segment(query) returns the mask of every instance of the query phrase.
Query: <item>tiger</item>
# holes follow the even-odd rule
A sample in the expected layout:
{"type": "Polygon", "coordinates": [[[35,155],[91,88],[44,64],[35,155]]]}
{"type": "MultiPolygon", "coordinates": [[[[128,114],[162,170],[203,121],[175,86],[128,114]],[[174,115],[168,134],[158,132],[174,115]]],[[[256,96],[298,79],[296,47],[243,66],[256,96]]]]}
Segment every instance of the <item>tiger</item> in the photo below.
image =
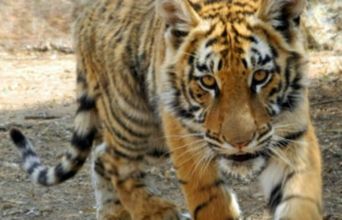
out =
{"type": "Polygon", "coordinates": [[[78,17],[74,27],[77,81],[77,107],[71,144],[57,165],[50,167],[41,162],[30,141],[20,130],[13,128],[10,133],[11,138],[21,153],[23,168],[34,182],[44,186],[52,186],[70,179],[77,173],[93,150],[92,171],[97,206],[96,219],[117,220],[170,220],[191,218],[195,220],[230,220],[244,219],[236,195],[228,183],[232,177],[242,182],[258,181],[270,213],[275,220],[322,220],[322,166],[320,148],[310,116],[309,110],[307,68],[308,62],[300,17],[306,5],[306,0],[95,0],[88,3],[78,17]],[[145,178],[149,167],[156,166],[170,157],[189,213],[185,215],[177,205],[154,194],[145,178]]]}

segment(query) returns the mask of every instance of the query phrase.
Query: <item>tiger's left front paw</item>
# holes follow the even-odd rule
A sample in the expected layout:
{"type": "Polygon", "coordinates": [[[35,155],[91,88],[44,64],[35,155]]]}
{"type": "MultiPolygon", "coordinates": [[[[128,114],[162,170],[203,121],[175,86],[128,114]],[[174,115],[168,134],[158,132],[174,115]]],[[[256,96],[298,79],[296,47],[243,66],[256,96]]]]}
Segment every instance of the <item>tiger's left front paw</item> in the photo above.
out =
{"type": "Polygon", "coordinates": [[[153,198],[148,201],[146,201],[146,204],[142,206],[139,210],[134,210],[134,214],[132,215],[134,220],[189,220],[189,218],[181,214],[175,205],[167,201],[165,201],[159,198],[153,198]]]}

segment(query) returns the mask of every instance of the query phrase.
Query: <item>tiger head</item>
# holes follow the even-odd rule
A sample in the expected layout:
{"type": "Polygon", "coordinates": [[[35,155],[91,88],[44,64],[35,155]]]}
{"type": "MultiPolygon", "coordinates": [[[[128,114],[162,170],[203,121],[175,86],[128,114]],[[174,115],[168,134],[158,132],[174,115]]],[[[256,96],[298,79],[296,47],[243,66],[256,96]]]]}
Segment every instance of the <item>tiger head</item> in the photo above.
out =
{"type": "Polygon", "coordinates": [[[158,4],[158,12],[165,23],[165,29],[164,36],[167,48],[164,64],[163,92],[161,97],[167,109],[176,115],[188,132],[198,134],[206,140],[208,150],[218,158],[226,173],[246,177],[253,176],[261,171],[270,155],[282,150],[305,134],[309,122],[306,80],[303,75],[306,67],[305,53],[300,26],[300,15],[305,6],[305,0],[262,0],[256,1],[244,0],[198,1],[168,0],[161,0],[158,4]]]}

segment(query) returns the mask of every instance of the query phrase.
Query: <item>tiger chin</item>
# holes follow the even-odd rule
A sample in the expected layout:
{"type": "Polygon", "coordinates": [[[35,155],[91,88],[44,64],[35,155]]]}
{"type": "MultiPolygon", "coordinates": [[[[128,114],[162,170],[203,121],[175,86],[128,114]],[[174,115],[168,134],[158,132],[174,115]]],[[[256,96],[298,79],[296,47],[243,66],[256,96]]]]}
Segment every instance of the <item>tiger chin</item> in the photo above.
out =
{"type": "Polygon", "coordinates": [[[153,194],[145,180],[146,166],[152,161],[158,163],[171,157],[191,218],[197,220],[243,219],[237,198],[225,179],[235,177],[247,180],[256,180],[260,183],[267,205],[274,219],[307,220],[322,220],[322,186],[320,149],[310,118],[306,75],[307,61],[302,34],[300,16],[306,5],[305,0],[138,0],[91,0],[76,21],[74,31],[77,66],[77,108],[70,147],[56,166],[48,167],[42,164],[30,141],[17,129],[11,130],[11,138],[22,154],[22,166],[34,182],[46,186],[59,184],[75,176],[92,152],[92,176],[97,206],[97,220],[174,220],[187,218],[176,205],[153,194]],[[93,150],[94,141],[98,144],[93,150]]]}

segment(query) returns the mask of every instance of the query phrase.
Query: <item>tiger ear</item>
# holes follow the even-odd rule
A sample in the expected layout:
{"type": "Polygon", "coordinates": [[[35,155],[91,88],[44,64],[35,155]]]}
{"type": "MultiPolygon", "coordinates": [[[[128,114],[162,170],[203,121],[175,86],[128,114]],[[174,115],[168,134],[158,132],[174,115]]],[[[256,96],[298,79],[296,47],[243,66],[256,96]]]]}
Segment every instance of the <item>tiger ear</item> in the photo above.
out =
{"type": "Polygon", "coordinates": [[[157,12],[168,28],[167,29],[168,34],[172,41],[181,42],[181,38],[187,35],[188,32],[200,22],[200,17],[190,4],[188,0],[157,0],[157,12]]]}
{"type": "MultiPolygon", "coordinates": [[[[306,6],[306,0],[261,0],[261,4],[257,14],[258,17],[265,22],[270,23],[275,29],[279,31],[283,34],[285,38],[291,38],[291,31],[297,31],[299,26],[300,16],[304,10],[306,6]]],[[[287,39],[290,40],[292,39],[287,39]]]]}

